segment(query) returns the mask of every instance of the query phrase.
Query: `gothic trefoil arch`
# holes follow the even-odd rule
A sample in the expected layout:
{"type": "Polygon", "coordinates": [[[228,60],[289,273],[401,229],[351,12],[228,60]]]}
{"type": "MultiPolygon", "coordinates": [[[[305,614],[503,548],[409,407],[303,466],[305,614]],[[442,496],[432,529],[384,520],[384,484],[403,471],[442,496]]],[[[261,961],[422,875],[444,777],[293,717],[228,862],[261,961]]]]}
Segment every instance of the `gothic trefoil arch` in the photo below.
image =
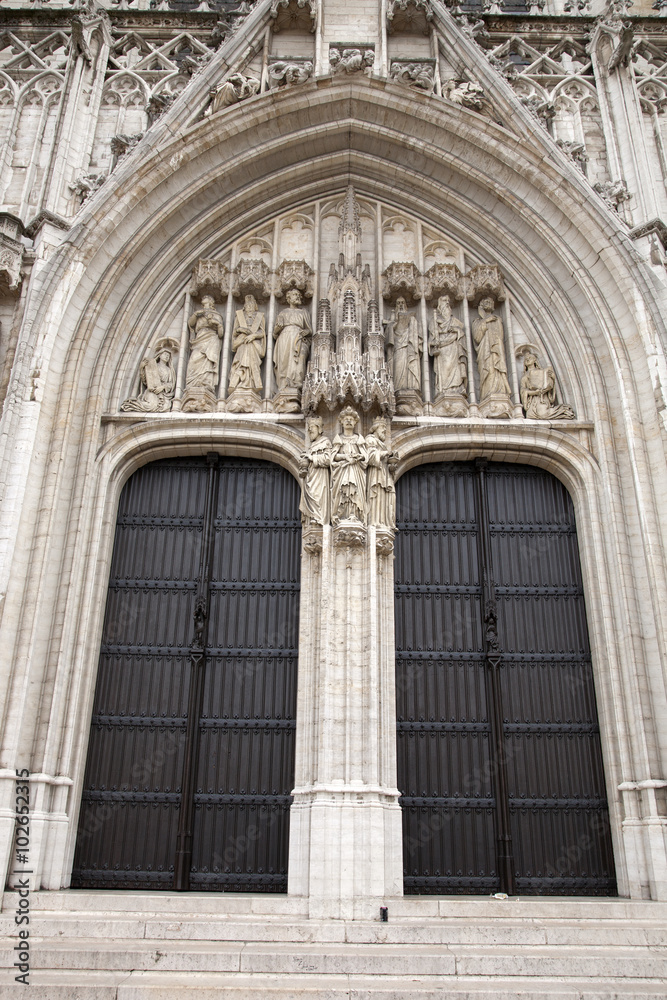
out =
{"type": "MultiPolygon", "coordinates": [[[[597,13],[552,11],[529,5],[520,27],[501,11],[462,14],[433,0],[395,0],[340,26],[335,2],[263,1],[223,12],[214,2],[183,17],[148,5],[89,3],[67,19],[56,5],[30,34],[12,12],[0,41],[0,126],[11,139],[0,165],[3,383],[0,575],[2,644],[9,656],[2,705],[6,767],[28,765],[34,773],[41,851],[34,884],[57,890],[83,869],[75,832],[95,792],[85,774],[91,720],[105,715],[95,691],[107,589],[121,501],[157,464],[266,466],[300,487],[300,566],[298,664],[293,774],[277,794],[290,814],[279,888],[323,917],[346,917],[404,892],[401,795],[397,774],[395,596],[396,484],[423,466],[462,470],[477,460],[514,471],[536,491],[553,488],[576,521],[582,575],[552,583],[585,617],[599,729],[595,800],[609,815],[605,890],[632,897],[664,899],[664,760],[664,407],[665,363],[663,152],[658,108],[663,66],[660,34],[642,19],[632,46],[621,3],[597,13]]],[[[459,531],[426,499],[410,531],[459,531]]],[[[535,641],[546,656],[553,652],[545,623],[535,641]]],[[[457,587],[442,569],[424,586],[457,587]]],[[[12,826],[6,815],[3,858],[10,863],[12,826]]],[[[189,517],[158,507],[140,517],[189,517]]],[[[179,861],[183,889],[191,857],[179,861]]],[[[189,645],[199,619],[188,617],[189,645]]]]}

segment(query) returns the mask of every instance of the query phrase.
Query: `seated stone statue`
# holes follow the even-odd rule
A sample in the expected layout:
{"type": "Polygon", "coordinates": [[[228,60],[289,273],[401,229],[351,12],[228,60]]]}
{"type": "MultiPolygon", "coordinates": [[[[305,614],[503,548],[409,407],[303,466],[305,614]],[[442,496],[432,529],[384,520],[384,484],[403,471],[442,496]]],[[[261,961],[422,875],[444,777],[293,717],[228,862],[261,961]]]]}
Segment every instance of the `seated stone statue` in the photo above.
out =
{"type": "Polygon", "coordinates": [[[176,374],[173,366],[171,349],[159,348],[154,357],[145,359],[140,364],[140,377],[143,389],[139,396],[126,399],[121,405],[120,409],[125,412],[164,412],[171,409],[176,383],[176,374]]]}
{"type": "Polygon", "coordinates": [[[520,395],[526,418],[538,419],[574,419],[575,415],[573,410],[568,404],[557,404],[555,374],[551,367],[541,368],[534,353],[526,353],[524,357],[524,374],[521,380],[520,389],[520,395]]]}

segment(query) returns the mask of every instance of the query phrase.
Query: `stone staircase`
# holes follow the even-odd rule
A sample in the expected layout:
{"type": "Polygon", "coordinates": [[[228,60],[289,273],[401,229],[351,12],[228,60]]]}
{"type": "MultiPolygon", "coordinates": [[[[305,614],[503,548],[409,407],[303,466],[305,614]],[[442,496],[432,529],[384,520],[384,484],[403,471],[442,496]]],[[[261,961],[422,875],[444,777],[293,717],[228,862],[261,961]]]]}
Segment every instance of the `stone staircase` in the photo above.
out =
{"type": "Polygon", "coordinates": [[[63,891],[34,893],[31,900],[31,970],[29,991],[12,979],[15,894],[5,893],[1,915],[3,968],[0,996],[48,1000],[212,1000],[224,994],[232,1000],[313,998],[367,1000],[429,1000],[446,996],[451,1000],[599,1000],[664,998],[667,994],[667,904],[625,900],[450,897],[388,900],[389,922],[380,922],[379,906],[348,921],[308,918],[306,901],[274,896],[63,891]]]}

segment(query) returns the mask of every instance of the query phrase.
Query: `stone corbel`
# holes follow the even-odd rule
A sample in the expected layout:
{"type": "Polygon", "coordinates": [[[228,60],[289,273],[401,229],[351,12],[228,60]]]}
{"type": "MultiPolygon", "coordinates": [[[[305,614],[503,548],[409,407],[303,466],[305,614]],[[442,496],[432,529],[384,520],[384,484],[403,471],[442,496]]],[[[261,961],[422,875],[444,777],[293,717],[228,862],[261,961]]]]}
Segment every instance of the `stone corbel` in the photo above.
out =
{"type": "Polygon", "coordinates": [[[485,95],[484,89],[477,82],[453,80],[448,83],[444,97],[449,101],[463,107],[480,112],[484,111],[488,105],[485,95]]]}
{"type": "Polygon", "coordinates": [[[650,254],[652,264],[660,265],[665,263],[665,254],[667,251],[667,225],[657,218],[645,223],[630,230],[629,236],[634,240],[639,240],[643,238],[647,238],[649,242],[650,254]]]}
{"type": "Polygon", "coordinates": [[[418,59],[393,59],[390,66],[390,77],[394,81],[431,94],[435,85],[435,60],[430,58],[418,59]]]}
{"type": "Polygon", "coordinates": [[[424,298],[429,302],[435,301],[443,294],[448,295],[457,301],[461,301],[465,297],[466,291],[465,278],[456,264],[436,263],[426,272],[423,278],[423,290],[424,298]]]}
{"type": "Polygon", "coordinates": [[[422,296],[422,278],[420,272],[414,263],[404,262],[392,262],[382,274],[382,295],[385,300],[394,300],[401,295],[408,301],[419,300],[422,296]]]}
{"type": "Polygon", "coordinates": [[[2,212],[0,216],[0,287],[4,287],[11,292],[19,291],[23,276],[22,269],[24,248],[20,238],[23,233],[23,225],[20,219],[8,213],[2,212]]]}
{"type": "Polygon", "coordinates": [[[298,289],[305,298],[312,298],[314,291],[313,280],[316,274],[304,260],[283,260],[277,270],[277,293],[283,299],[289,289],[298,289]]]}
{"type": "Polygon", "coordinates": [[[497,303],[505,300],[506,294],[501,271],[497,263],[487,265],[478,265],[470,269],[466,275],[467,297],[470,303],[475,305],[483,298],[490,297],[497,303]]]}
{"type": "Polygon", "coordinates": [[[346,519],[338,522],[334,527],[333,533],[334,545],[339,548],[360,548],[365,546],[367,535],[367,529],[361,522],[351,519],[346,519]]]}
{"type": "Polygon", "coordinates": [[[375,60],[375,44],[368,44],[361,46],[350,43],[336,43],[329,46],[329,64],[334,75],[342,74],[347,75],[363,72],[371,76],[375,60]]]}
{"type": "Polygon", "coordinates": [[[217,301],[222,301],[229,292],[230,279],[228,267],[220,261],[211,259],[199,259],[193,270],[190,288],[190,293],[194,298],[201,299],[202,295],[210,295],[217,301]]]}
{"type": "Polygon", "coordinates": [[[258,300],[267,300],[271,294],[271,268],[260,258],[240,258],[236,266],[234,273],[232,293],[237,298],[250,294],[254,295],[258,300]]]}
{"type": "Polygon", "coordinates": [[[271,89],[277,89],[286,88],[304,83],[313,75],[314,64],[311,59],[295,58],[287,60],[275,60],[269,63],[269,84],[271,89]]]}

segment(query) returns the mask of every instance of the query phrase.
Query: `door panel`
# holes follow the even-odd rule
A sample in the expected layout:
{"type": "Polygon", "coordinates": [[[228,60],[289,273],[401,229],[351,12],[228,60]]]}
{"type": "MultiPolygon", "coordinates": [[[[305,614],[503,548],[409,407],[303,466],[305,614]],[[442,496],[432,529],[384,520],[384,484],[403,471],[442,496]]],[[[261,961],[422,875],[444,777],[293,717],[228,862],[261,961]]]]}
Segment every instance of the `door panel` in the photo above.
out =
{"type": "Polygon", "coordinates": [[[204,593],[208,604],[207,636],[203,661],[204,679],[201,717],[194,731],[199,762],[193,804],[191,888],[286,892],[289,807],[293,781],[300,552],[298,486],[289,474],[268,462],[220,458],[214,471],[216,504],[211,526],[213,549],[205,581],[199,578],[210,471],[204,458],[155,462],[139,470],[126,484],[120,502],[72,883],[73,887],[173,888],[177,828],[181,814],[188,707],[192,675],[195,598],[204,593]]]}
{"type": "Polygon", "coordinates": [[[396,543],[396,633],[398,704],[398,772],[404,812],[405,892],[476,892],[494,890],[554,894],[616,894],[591,662],[573,508],[567,491],[552,475],[526,466],[490,464],[482,470],[471,463],[419,467],[397,483],[399,530],[396,543]],[[453,832],[451,796],[466,797],[467,827],[453,832]],[[498,839],[512,840],[513,862],[509,879],[498,863],[498,839]],[[497,617],[498,648],[484,636],[484,620],[489,610],[497,617]],[[475,476],[485,475],[484,490],[472,488],[475,476]],[[489,717],[499,718],[498,743],[489,717]],[[505,806],[498,809],[498,788],[503,790],[505,806]],[[481,752],[469,752],[475,738],[481,752]],[[479,542],[486,530],[490,545],[479,542]]]}

